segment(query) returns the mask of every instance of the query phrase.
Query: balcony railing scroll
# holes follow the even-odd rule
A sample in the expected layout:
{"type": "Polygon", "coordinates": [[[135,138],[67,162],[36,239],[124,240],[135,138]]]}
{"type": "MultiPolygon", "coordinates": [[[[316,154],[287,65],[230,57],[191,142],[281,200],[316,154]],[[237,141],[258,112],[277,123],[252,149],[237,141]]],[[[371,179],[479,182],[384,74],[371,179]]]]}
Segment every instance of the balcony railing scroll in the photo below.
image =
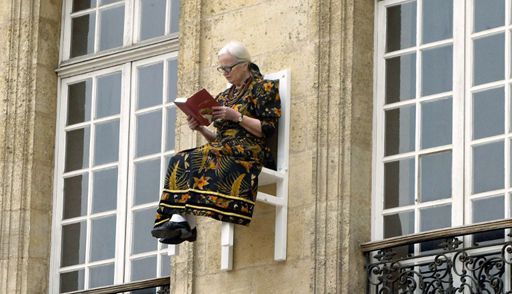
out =
{"type": "Polygon", "coordinates": [[[511,232],[512,224],[512,219],[502,220],[446,229],[432,231],[411,235],[391,238],[381,241],[365,243],[360,246],[367,259],[366,269],[367,275],[367,293],[380,293],[384,294],[393,293],[482,293],[487,294],[504,293],[508,294],[512,293],[512,236],[511,232]]]}
{"type": "Polygon", "coordinates": [[[114,285],[102,287],[94,288],[93,289],[70,292],[66,294],[106,294],[121,293],[144,294],[170,294],[170,278],[168,275],[167,277],[157,278],[127,283],[119,285],[114,285]]]}

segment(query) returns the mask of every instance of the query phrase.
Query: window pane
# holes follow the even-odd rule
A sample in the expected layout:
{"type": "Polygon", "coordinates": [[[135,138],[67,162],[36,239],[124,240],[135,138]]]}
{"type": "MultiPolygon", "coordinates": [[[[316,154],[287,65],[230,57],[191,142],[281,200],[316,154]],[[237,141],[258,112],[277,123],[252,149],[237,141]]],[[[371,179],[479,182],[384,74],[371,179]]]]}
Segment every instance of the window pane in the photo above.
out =
{"type": "Polygon", "coordinates": [[[95,136],[95,156],[94,164],[97,165],[118,161],[119,145],[119,120],[115,120],[107,123],[98,124],[96,125],[95,136]]]}
{"type": "Polygon", "coordinates": [[[474,0],[474,32],[477,32],[497,27],[504,25],[505,21],[505,0],[474,0]]]}
{"type": "Polygon", "coordinates": [[[156,263],[157,259],[155,255],[152,257],[134,260],[132,261],[131,272],[131,281],[134,281],[148,279],[156,277],[156,263]]]}
{"type": "Polygon", "coordinates": [[[398,109],[394,109],[386,111],[385,116],[385,156],[414,151],[415,147],[415,134],[416,106],[406,106],[398,109]]]}
{"type": "Polygon", "coordinates": [[[504,188],[504,141],[497,142],[474,147],[473,154],[473,193],[478,193],[504,188]]]}
{"type": "Polygon", "coordinates": [[[114,264],[107,264],[109,265],[105,265],[93,267],[90,268],[89,284],[89,288],[93,288],[98,287],[112,285],[114,282],[114,264]]]}
{"type": "Polygon", "coordinates": [[[421,228],[421,232],[426,231],[444,228],[451,227],[451,212],[452,208],[451,205],[444,205],[446,206],[441,206],[429,208],[422,209],[420,210],[421,228]]]}
{"type": "Polygon", "coordinates": [[[93,189],[93,194],[92,213],[102,212],[116,209],[117,203],[117,186],[118,172],[116,167],[112,169],[102,170],[94,172],[93,189]]]}
{"type": "Polygon", "coordinates": [[[504,88],[497,88],[473,94],[473,139],[478,139],[495,135],[503,134],[504,132],[505,99],[504,88]]]}
{"type": "MultiPolygon", "coordinates": [[[[485,222],[495,220],[504,219],[505,215],[504,213],[505,211],[504,199],[503,195],[498,197],[495,197],[476,200],[473,200],[473,223],[485,222]]],[[[494,240],[499,240],[504,238],[504,230],[494,230],[492,231],[476,234],[473,237],[473,243],[479,243],[494,240]]]]}
{"type": "Polygon", "coordinates": [[[99,46],[100,50],[104,50],[112,48],[120,47],[123,45],[124,23],[124,6],[118,6],[114,8],[104,9],[100,11],[100,27],[99,46]]]}
{"type": "Polygon", "coordinates": [[[117,2],[123,1],[125,0],[100,0],[100,5],[105,5],[117,2]]]}
{"type": "Polygon", "coordinates": [[[96,114],[96,118],[100,118],[113,115],[119,114],[120,110],[121,92],[121,73],[120,72],[116,73],[98,77],[97,81],[96,114]]]}
{"type": "Polygon", "coordinates": [[[113,258],[115,257],[116,233],[116,216],[103,217],[91,220],[91,241],[90,239],[91,246],[90,261],[96,261],[113,258]]]}
{"type": "Polygon", "coordinates": [[[415,163],[414,158],[385,163],[384,170],[384,208],[386,209],[400,206],[404,206],[414,204],[414,183],[415,163]]]}
{"type": "Polygon", "coordinates": [[[162,104],[163,78],[163,66],[162,62],[157,64],[146,66],[142,66],[138,68],[138,76],[137,109],[140,109],[157,105],[162,104]]]}
{"type": "Polygon", "coordinates": [[[165,24],[166,4],[166,0],[146,0],[140,2],[141,8],[141,13],[140,36],[140,40],[144,40],[155,37],[165,35],[165,24]]]}
{"type": "Polygon", "coordinates": [[[422,96],[425,96],[453,90],[452,89],[452,66],[453,46],[447,46],[425,50],[423,51],[422,70],[422,85],[421,89],[422,96]]]}
{"type": "Polygon", "coordinates": [[[135,194],[134,205],[138,205],[158,201],[160,194],[160,159],[155,160],[139,162],[135,163],[135,194]]]}
{"type": "Polygon", "coordinates": [[[392,58],[386,60],[386,104],[402,101],[415,98],[416,92],[416,54],[410,54],[392,58]]]}
{"type": "Polygon", "coordinates": [[[87,215],[88,186],[88,174],[84,174],[64,179],[63,214],[63,219],[65,219],[82,216],[87,215]]]}
{"type": "MultiPolygon", "coordinates": [[[[157,250],[157,240],[151,236],[150,232],[153,227],[154,218],[156,211],[156,207],[152,207],[152,208],[134,211],[133,214],[133,224],[132,241],[133,239],[132,255],[135,254],[157,250]]],[[[154,270],[156,271],[156,256],[154,270]]],[[[133,266],[132,271],[133,273],[133,266]]]]}
{"type": "Polygon", "coordinates": [[[70,171],[84,168],[88,167],[89,163],[89,127],[84,128],[70,131],[66,132],[66,155],[65,170],[66,172],[70,171]]]}
{"type": "Polygon", "coordinates": [[[176,113],[176,108],[174,107],[170,107],[172,108],[167,108],[167,122],[166,143],[166,151],[173,150],[175,147],[175,133],[176,113]]]}
{"type": "Polygon", "coordinates": [[[177,64],[177,60],[173,59],[168,61],[168,95],[167,102],[171,102],[175,100],[177,96],[177,70],[178,72],[177,64]]]}
{"type": "Polygon", "coordinates": [[[410,47],[416,45],[416,1],[387,8],[387,19],[386,52],[388,52],[410,47]]]}
{"type": "Polygon", "coordinates": [[[73,57],[84,55],[94,52],[94,44],[95,22],[95,13],[80,16],[72,19],[71,46],[70,56],[73,57]]]}
{"type": "Polygon", "coordinates": [[[423,2],[423,44],[446,39],[447,39],[452,37],[453,25],[453,0],[430,0],[423,2]]]}
{"type": "Polygon", "coordinates": [[[171,19],[170,24],[171,26],[170,31],[171,33],[175,33],[179,31],[179,26],[180,6],[180,1],[178,0],[171,0],[171,19]]]}
{"type": "Polygon", "coordinates": [[[403,212],[396,214],[388,215],[384,216],[384,238],[389,238],[393,237],[406,235],[414,233],[414,211],[408,212],[403,212]]]}
{"type": "Polygon", "coordinates": [[[151,154],[158,153],[161,151],[162,123],[162,111],[158,111],[140,115],[137,118],[137,137],[136,156],[138,157],[151,154]]]}
{"type": "Polygon", "coordinates": [[[68,85],[68,106],[67,121],[67,125],[70,125],[83,122],[90,120],[91,108],[91,101],[92,83],[90,78],[86,80],[74,84],[68,85]]]}
{"type": "Polygon", "coordinates": [[[85,271],[83,270],[79,270],[77,271],[69,272],[60,274],[60,291],[61,293],[74,291],[79,290],[83,290],[84,288],[84,281],[85,271]]]}
{"type": "Polygon", "coordinates": [[[69,266],[73,265],[82,264],[85,262],[86,232],[86,223],[84,220],[83,222],[65,225],[62,226],[62,238],[61,243],[62,247],[61,252],[61,267],[69,266]]]}
{"type": "Polygon", "coordinates": [[[424,202],[448,198],[452,197],[451,196],[452,183],[451,179],[452,165],[452,151],[446,151],[437,153],[420,156],[420,189],[421,193],[420,196],[421,202],[424,202]]]}
{"type": "Polygon", "coordinates": [[[160,277],[170,276],[170,259],[167,253],[160,255],[161,261],[161,268],[160,277]]]}
{"type": "Polygon", "coordinates": [[[499,34],[488,37],[480,38],[474,41],[474,60],[473,64],[474,68],[473,73],[474,73],[473,84],[477,85],[500,80],[504,79],[504,63],[505,65],[504,56],[504,34],[499,34]]]}
{"type": "Polygon", "coordinates": [[[72,12],[76,12],[82,10],[84,10],[90,8],[96,7],[96,0],[73,0],[72,12]]]}
{"type": "Polygon", "coordinates": [[[421,103],[422,116],[421,117],[421,147],[422,149],[446,145],[451,144],[452,140],[452,99],[451,98],[428,102],[421,103]]]}

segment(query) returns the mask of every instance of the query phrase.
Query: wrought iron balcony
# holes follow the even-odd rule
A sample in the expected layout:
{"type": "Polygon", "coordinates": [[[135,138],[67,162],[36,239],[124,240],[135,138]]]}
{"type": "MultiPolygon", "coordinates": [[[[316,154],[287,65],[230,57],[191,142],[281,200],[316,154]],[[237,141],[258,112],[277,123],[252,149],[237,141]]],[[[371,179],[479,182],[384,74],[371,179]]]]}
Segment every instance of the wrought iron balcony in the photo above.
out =
{"type": "Polygon", "coordinates": [[[157,278],[135,282],[128,283],[119,285],[114,285],[103,287],[95,288],[91,289],[72,292],[68,292],[68,294],[105,294],[122,293],[145,294],[170,294],[170,278],[168,275],[167,277],[157,278]]]}
{"type": "Polygon", "coordinates": [[[482,223],[461,227],[438,230],[417,234],[387,239],[382,241],[365,243],[361,247],[367,259],[366,269],[367,273],[367,293],[486,293],[512,293],[512,236],[510,232],[512,227],[512,218],[504,220],[482,223]]]}

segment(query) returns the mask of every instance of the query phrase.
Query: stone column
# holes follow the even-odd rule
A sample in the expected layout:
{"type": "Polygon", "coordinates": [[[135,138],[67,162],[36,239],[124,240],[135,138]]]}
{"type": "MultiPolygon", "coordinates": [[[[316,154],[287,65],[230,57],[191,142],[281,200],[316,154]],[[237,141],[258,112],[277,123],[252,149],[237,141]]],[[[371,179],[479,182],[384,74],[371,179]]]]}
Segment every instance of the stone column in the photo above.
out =
{"type": "Polygon", "coordinates": [[[1,0],[0,5],[0,101],[0,293],[48,293],[52,198],[57,84],[57,77],[54,71],[58,63],[58,53],[60,34],[61,0],[1,0]]]}

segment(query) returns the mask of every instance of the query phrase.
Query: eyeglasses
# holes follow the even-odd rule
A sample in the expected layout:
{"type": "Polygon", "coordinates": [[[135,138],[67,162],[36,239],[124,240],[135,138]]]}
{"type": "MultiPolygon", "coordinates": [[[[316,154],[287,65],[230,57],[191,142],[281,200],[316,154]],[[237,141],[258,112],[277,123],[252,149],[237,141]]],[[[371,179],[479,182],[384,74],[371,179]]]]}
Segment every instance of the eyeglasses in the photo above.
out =
{"type": "Polygon", "coordinates": [[[240,61],[230,66],[221,66],[217,67],[217,70],[221,73],[229,74],[235,66],[236,66],[242,63],[244,63],[247,61],[240,61]]]}

